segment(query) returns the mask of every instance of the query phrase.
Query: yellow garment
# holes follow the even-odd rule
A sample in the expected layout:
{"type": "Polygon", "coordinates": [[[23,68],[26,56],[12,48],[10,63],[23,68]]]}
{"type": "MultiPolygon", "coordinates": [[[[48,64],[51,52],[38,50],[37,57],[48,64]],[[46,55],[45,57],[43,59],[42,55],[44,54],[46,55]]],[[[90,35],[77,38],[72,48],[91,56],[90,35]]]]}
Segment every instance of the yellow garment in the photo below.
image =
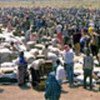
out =
{"type": "Polygon", "coordinates": [[[93,27],[89,27],[88,29],[88,33],[91,35],[93,35],[93,32],[94,28],[93,27]]]}
{"type": "Polygon", "coordinates": [[[77,42],[74,46],[76,54],[78,55],[80,52],[80,44],[78,43],[77,42]]]}

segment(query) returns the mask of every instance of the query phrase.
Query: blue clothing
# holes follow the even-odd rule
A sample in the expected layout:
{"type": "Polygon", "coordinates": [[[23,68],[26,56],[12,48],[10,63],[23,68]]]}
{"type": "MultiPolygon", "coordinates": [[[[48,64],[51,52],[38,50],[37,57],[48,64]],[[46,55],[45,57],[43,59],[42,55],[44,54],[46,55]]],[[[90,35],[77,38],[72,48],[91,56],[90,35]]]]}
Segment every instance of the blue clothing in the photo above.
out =
{"type": "Polygon", "coordinates": [[[73,63],[66,64],[66,68],[65,66],[66,70],[68,79],[70,86],[73,85],[74,75],[73,63]]]}
{"type": "Polygon", "coordinates": [[[18,74],[18,83],[19,85],[23,85],[26,81],[27,71],[27,62],[25,60],[24,56],[20,56],[19,59],[18,74]]]}
{"type": "Polygon", "coordinates": [[[46,86],[45,95],[46,100],[59,100],[61,92],[61,87],[55,77],[54,73],[50,73],[46,82],[46,86]]]}
{"type": "Polygon", "coordinates": [[[19,59],[19,64],[26,65],[27,65],[27,63],[24,57],[22,56],[20,56],[19,59]]]}
{"type": "Polygon", "coordinates": [[[42,26],[42,20],[40,19],[36,19],[35,22],[36,29],[40,29],[42,26]]]}

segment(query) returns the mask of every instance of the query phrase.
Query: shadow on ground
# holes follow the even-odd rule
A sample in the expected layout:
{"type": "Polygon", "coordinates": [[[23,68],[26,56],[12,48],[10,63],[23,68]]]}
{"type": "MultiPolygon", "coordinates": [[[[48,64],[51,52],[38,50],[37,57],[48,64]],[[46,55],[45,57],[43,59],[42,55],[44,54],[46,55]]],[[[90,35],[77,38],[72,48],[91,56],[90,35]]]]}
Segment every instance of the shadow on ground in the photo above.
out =
{"type": "Polygon", "coordinates": [[[67,94],[68,92],[69,91],[61,90],[62,94],[67,94]]]}
{"type": "Polygon", "coordinates": [[[27,84],[26,84],[22,86],[19,86],[19,88],[21,88],[23,90],[27,90],[31,88],[32,87],[27,84]]]}
{"type": "Polygon", "coordinates": [[[0,89],[0,93],[3,93],[4,91],[4,89],[0,89]]]}

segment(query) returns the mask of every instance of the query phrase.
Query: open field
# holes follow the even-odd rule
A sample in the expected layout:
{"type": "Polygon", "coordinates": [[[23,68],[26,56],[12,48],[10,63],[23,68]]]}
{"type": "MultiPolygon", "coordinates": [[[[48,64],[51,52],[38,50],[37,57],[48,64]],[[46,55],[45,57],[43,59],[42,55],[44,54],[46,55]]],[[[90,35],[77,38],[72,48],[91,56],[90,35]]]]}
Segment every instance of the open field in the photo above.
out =
{"type": "MultiPolygon", "coordinates": [[[[0,100],[45,100],[44,97],[44,92],[38,92],[32,89],[33,88],[26,89],[22,89],[17,86],[12,86],[14,85],[10,86],[9,85],[7,86],[0,86],[0,100]]],[[[95,92],[83,89],[82,87],[77,88],[73,89],[71,89],[67,86],[69,85],[64,84],[63,87],[64,92],[62,92],[60,100],[99,100],[100,98],[100,92],[95,92]]]]}
{"type": "Polygon", "coordinates": [[[6,2],[2,1],[4,2],[0,1],[0,7],[44,7],[48,6],[55,7],[62,7],[66,8],[73,7],[88,7],[99,8],[100,6],[100,0],[36,0],[38,1],[34,0],[27,0],[23,1],[23,0],[16,2],[16,0],[12,1],[14,0],[11,0],[11,2],[6,2]]]}

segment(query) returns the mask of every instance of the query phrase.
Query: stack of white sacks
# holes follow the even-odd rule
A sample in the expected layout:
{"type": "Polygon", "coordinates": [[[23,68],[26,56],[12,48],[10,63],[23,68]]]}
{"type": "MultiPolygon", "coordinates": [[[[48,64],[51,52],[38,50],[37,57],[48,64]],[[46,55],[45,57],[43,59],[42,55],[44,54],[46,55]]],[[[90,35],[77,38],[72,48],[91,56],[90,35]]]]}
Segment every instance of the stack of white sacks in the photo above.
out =
{"type": "MultiPolygon", "coordinates": [[[[25,53],[25,56],[28,62],[28,68],[35,62],[37,62],[37,66],[38,65],[42,64],[40,59],[37,61],[36,56],[38,55],[42,55],[43,49],[45,48],[44,44],[40,43],[42,44],[36,44],[36,41],[32,41],[32,40],[28,42],[26,43],[28,44],[24,44],[25,38],[26,37],[21,36],[23,37],[14,36],[12,32],[8,33],[7,31],[3,31],[2,35],[1,33],[0,36],[0,40],[4,40],[4,42],[1,42],[0,51],[0,61],[1,65],[0,70],[2,70],[2,72],[4,72],[8,70],[8,71],[11,70],[14,72],[17,72],[18,64],[18,54],[16,57],[12,57],[10,56],[15,56],[15,54],[13,54],[13,53],[9,48],[11,41],[13,41],[16,45],[20,52],[22,49],[25,53]]],[[[52,61],[54,67],[56,64],[56,60],[59,58],[61,61],[63,65],[64,63],[64,62],[62,58],[63,58],[61,52],[62,52],[57,46],[56,38],[55,40],[54,38],[51,43],[51,41],[47,42],[51,44],[49,45],[48,50],[49,51],[47,55],[47,58],[52,61]]],[[[82,55],[78,60],[79,61],[75,62],[74,69],[75,79],[76,81],[80,81],[82,85],[83,83],[83,71],[82,69],[83,65],[83,61],[82,57],[83,59],[82,55]]],[[[98,76],[100,76],[100,68],[94,67],[94,72],[98,73],[98,76]]],[[[95,83],[95,80],[92,81],[95,83]]],[[[75,58],[76,60],[76,57],[75,58]]]]}

